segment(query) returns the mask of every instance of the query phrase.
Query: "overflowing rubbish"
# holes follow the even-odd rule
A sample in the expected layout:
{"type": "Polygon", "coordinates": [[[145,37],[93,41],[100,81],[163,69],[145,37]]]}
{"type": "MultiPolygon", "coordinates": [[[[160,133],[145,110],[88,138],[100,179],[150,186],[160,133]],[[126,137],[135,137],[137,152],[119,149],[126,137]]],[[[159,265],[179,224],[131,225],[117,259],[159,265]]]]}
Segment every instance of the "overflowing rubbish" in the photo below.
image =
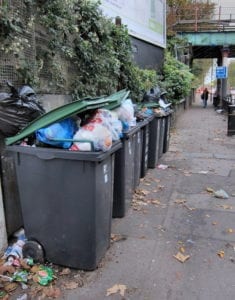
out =
{"type": "MultiPolygon", "coordinates": [[[[106,97],[102,97],[91,99],[85,99],[81,101],[76,101],[57,108],[47,113],[43,109],[41,106],[37,106],[36,97],[34,91],[29,87],[24,87],[18,92],[21,102],[27,98],[27,104],[32,106],[38,113],[33,115],[37,118],[28,120],[19,128],[15,132],[7,132],[6,145],[17,143],[23,146],[52,147],[67,149],[75,151],[107,151],[112,147],[112,143],[122,138],[123,133],[129,130],[137,125],[137,121],[142,121],[152,115],[162,117],[172,113],[171,105],[166,98],[166,92],[157,87],[146,93],[142,102],[137,105],[128,97],[129,92],[123,90],[106,97]]],[[[11,94],[16,98],[16,90],[12,88],[15,92],[11,94]]]]}
{"type": "Polygon", "coordinates": [[[112,141],[116,141],[119,140],[122,134],[122,124],[120,120],[113,114],[108,110],[102,109],[98,109],[95,113],[85,124],[78,129],[74,136],[74,142],[73,146],[70,150],[89,151],[93,150],[98,151],[108,151],[112,145],[112,141]]]}

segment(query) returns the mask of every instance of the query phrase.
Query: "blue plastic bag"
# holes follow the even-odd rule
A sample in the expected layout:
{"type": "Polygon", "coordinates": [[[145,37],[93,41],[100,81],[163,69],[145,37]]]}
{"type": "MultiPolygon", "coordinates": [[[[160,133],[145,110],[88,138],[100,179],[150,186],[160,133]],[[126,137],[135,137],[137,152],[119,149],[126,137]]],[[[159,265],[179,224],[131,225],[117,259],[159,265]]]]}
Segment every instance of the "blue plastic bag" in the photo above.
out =
{"type": "Polygon", "coordinates": [[[78,128],[76,123],[72,118],[68,118],[63,120],[56,123],[54,123],[48,126],[49,127],[42,128],[36,131],[36,139],[41,142],[50,145],[61,148],[68,149],[72,145],[72,141],[66,141],[73,138],[74,135],[78,128]]]}

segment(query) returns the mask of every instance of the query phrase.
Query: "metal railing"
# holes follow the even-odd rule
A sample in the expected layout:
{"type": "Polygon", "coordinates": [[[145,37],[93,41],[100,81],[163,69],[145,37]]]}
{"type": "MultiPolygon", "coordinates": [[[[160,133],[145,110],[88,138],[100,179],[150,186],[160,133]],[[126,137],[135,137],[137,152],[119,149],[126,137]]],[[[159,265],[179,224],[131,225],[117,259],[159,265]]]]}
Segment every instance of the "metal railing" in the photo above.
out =
{"type": "Polygon", "coordinates": [[[167,11],[167,20],[168,26],[175,30],[180,31],[180,30],[187,31],[204,31],[208,30],[221,31],[235,31],[235,7],[222,7],[220,6],[216,8],[214,12],[209,14],[204,11],[199,7],[195,6],[191,6],[193,7],[178,10],[172,8],[167,11]]]}

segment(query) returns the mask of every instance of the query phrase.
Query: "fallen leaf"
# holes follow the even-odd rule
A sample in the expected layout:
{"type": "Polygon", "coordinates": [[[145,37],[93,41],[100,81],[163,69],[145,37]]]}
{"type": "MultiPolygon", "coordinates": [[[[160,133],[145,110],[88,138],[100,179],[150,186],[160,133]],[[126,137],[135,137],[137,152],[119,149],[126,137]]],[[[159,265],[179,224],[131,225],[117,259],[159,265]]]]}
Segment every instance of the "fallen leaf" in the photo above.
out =
{"type": "Polygon", "coordinates": [[[160,205],[161,204],[160,200],[156,199],[157,200],[150,200],[152,204],[156,205],[160,205]]]}
{"type": "Polygon", "coordinates": [[[119,284],[115,284],[114,286],[108,289],[107,290],[106,296],[110,296],[110,295],[118,293],[123,297],[124,297],[125,292],[127,288],[126,285],[119,284]]]}
{"type": "Polygon", "coordinates": [[[17,283],[13,282],[11,283],[7,283],[9,284],[4,285],[4,290],[8,293],[9,293],[17,289],[18,285],[17,283]]]}
{"type": "Polygon", "coordinates": [[[190,207],[186,204],[183,204],[184,207],[191,211],[197,210],[195,209],[197,208],[190,207]]]}
{"type": "Polygon", "coordinates": [[[2,275],[6,273],[14,274],[13,273],[15,272],[15,268],[13,266],[3,265],[1,266],[0,267],[0,274],[2,275]]]}
{"type": "Polygon", "coordinates": [[[233,233],[234,232],[233,229],[230,228],[225,231],[228,233],[233,233]]]}
{"type": "Polygon", "coordinates": [[[117,242],[122,240],[126,240],[127,238],[127,236],[126,235],[116,234],[111,234],[111,239],[113,242],[117,242]]]}
{"type": "Polygon", "coordinates": [[[187,202],[186,199],[176,199],[174,202],[174,203],[179,204],[183,204],[187,202]]]}
{"type": "Polygon", "coordinates": [[[69,268],[65,268],[58,274],[62,276],[63,275],[68,275],[72,272],[71,271],[69,268]]]}
{"type": "Polygon", "coordinates": [[[211,225],[217,225],[219,223],[215,221],[211,223],[213,224],[211,225]]]}
{"type": "Polygon", "coordinates": [[[32,285],[30,291],[30,297],[31,295],[32,299],[36,299],[37,295],[42,291],[44,287],[42,286],[36,285],[32,285]]]}
{"type": "Polygon", "coordinates": [[[210,193],[214,193],[214,190],[212,188],[208,187],[207,186],[206,191],[210,193]]]}
{"type": "Polygon", "coordinates": [[[31,272],[34,273],[38,273],[38,272],[41,268],[41,266],[39,265],[35,265],[31,268],[31,272]]]}
{"type": "Polygon", "coordinates": [[[59,298],[61,295],[61,291],[60,289],[56,287],[50,286],[51,287],[47,287],[43,288],[43,295],[47,296],[45,297],[54,298],[59,298]]]}
{"type": "Polygon", "coordinates": [[[217,254],[220,258],[224,258],[225,252],[223,250],[219,250],[221,251],[217,252],[217,254]]]}
{"type": "Polygon", "coordinates": [[[69,289],[76,289],[78,286],[79,285],[78,282],[72,281],[72,282],[65,283],[62,285],[66,288],[65,289],[71,290],[69,289]]]}
{"type": "Polygon", "coordinates": [[[142,194],[147,195],[150,193],[149,191],[145,190],[141,190],[142,194]]]}
{"type": "Polygon", "coordinates": [[[185,248],[184,247],[180,247],[179,250],[181,253],[185,253],[185,248]]]}
{"type": "Polygon", "coordinates": [[[225,205],[215,205],[218,207],[222,207],[225,211],[225,209],[232,210],[233,208],[233,206],[224,204],[225,205]]]}
{"type": "Polygon", "coordinates": [[[172,256],[175,258],[179,261],[183,263],[190,258],[190,255],[183,255],[183,254],[179,252],[175,255],[172,256]]]}
{"type": "Polygon", "coordinates": [[[30,270],[31,268],[24,259],[20,259],[20,264],[22,268],[26,270],[30,270]]]}

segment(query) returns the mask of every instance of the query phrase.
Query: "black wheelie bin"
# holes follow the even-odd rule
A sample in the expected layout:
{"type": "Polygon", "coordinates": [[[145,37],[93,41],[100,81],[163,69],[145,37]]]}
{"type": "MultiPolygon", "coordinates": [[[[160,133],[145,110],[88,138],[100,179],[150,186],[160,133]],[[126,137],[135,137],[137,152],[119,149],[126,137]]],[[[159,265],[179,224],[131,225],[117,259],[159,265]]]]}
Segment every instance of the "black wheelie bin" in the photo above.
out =
{"type": "Polygon", "coordinates": [[[160,142],[161,130],[161,117],[160,117],[155,114],[153,118],[149,123],[149,142],[148,161],[148,168],[155,168],[157,164],[159,157],[160,142]]]}
{"type": "Polygon", "coordinates": [[[166,118],[163,116],[161,116],[160,119],[160,130],[159,145],[159,153],[158,158],[161,158],[163,154],[164,144],[165,133],[166,127],[166,118]]]}
{"type": "Polygon", "coordinates": [[[35,243],[43,249],[43,254],[46,260],[52,263],[78,269],[89,270],[95,269],[100,260],[104,255],[110,243],[110,238],[113,198],[113,170],[115,153],[121,146],[121,142],[117,142],[108,152],[78,152],[59,149],[17,146],[11,146],[7,147],[14,155],[19,190],[25,233],[28,241],[25,245],[33,257],[33,251],[37,252],[37,246],[34,250],[35,243]]]}
{"type": "Polygon", "coordinates": [[[163,143],[163,153],[166,153],[169,149],[170,138],[170,134],[171,118],[171,114],[170,112],[164,117],[165,119],[165,131],[163,143]]]}
{"type": "Polygon", "coordinates": [[[142,134],[142,144],[141,163],[141,171],[140,176],[142,179],[146,175],[148,167],[149,151],[150,130],[150,122],[153,120],[154,116],[152,115],[143,120],[140,125],[141,126],[142,134]]]}
{"type": "Polygon", "coordinates": [[[134,183],[135,161],[135,148],[138,141],[137,141],[140,130],[139,126],[135,126],[123,134],[122,143],[122,148],[117,151],[115,155],[114,178],[114,185],[113,208],[113,218],[119,218],[124,217],[128,208],[130,207],[132,198],[134,191],[134,183]]]}

